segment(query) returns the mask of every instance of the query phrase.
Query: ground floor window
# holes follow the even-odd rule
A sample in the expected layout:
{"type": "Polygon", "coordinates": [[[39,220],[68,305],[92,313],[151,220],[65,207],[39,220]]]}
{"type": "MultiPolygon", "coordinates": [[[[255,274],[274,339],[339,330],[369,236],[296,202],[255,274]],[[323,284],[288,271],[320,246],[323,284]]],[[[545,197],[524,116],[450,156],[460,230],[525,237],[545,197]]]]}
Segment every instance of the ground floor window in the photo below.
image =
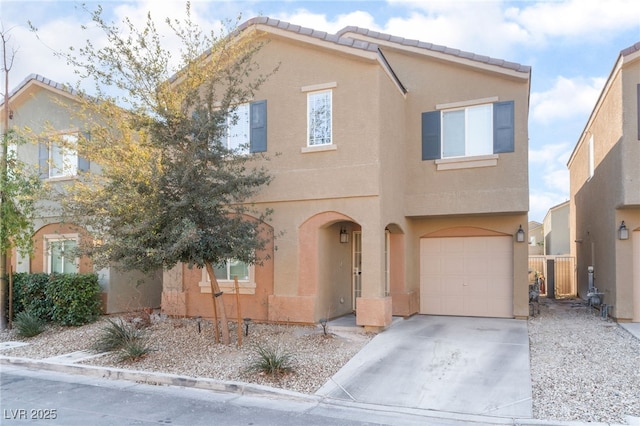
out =
{"type": "Polygon", "coordinates": [[[218,280],[227,280],[232,281],[237,275],[238,281],[250,281],[250,268],[249,264],[234,259],[230,259],[225,262],[217,265],[216,265],[214,269],[215,275],[218,280]]]}
{"type": "Polygon", "coordinates": [[[63,237],[57,236],[55,237],[45,237],[46,246],[45,257],[45,263],[47,266],[47,273],[78,273],[78,265],[77,250],[78,246],[77,237],[63,237]]]}

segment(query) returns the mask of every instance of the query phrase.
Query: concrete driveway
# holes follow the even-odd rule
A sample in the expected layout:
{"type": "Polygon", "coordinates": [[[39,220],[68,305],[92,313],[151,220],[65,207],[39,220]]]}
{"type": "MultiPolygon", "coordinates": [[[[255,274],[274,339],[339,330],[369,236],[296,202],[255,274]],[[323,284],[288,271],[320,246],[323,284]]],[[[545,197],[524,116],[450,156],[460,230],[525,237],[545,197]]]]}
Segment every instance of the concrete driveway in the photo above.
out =
{"type": "Polygon", "coordinates": [[[408,319],[399,321],[373,339],[330,380],[315,394],[327,397],[367,403],[488,416],[532,418],[532,399],[527,322],[522,320],[487,318],[453,317],[417,315],[408,319]]]}

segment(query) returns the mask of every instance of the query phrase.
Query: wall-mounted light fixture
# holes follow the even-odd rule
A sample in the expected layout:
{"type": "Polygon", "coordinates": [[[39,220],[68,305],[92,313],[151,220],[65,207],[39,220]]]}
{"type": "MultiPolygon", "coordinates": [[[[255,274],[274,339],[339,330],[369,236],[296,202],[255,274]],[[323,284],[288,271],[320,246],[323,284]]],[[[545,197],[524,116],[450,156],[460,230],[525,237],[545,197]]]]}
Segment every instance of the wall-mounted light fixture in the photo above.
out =
{"type": "Polygon", "coordinates": [[[618,230],[619,238],[621,240],[627,240],[629,237],[629,232],[627,227],[626,226],[624,221],[622,221],[620,226],[618,230]]]}
{"type": "Polygon", "coordinates": [[[520,243],[525,241],[525,233],[520,224],[518,231],[516,233],[516,241],[520,243]]]}
{"type": "Polygon", "coordinates": [[[340,243],[348,243],[349,241],[349,235],[347,231],[343,226],[340,230],[340,243]]]}

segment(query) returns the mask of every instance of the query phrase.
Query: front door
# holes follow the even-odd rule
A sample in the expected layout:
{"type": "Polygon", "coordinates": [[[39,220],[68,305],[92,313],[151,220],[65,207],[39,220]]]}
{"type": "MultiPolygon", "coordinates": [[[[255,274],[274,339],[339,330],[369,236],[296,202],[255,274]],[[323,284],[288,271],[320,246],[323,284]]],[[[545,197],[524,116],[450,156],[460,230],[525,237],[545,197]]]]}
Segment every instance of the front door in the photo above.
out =
{"type": "Polygon", "coordinates": [[[354,312],[356,309],[356,299],[361,297],[362,288],[361,283],[361,275],[362,253],[361,231],[354,231],[352,241],[353,241],[352,248],[353,279],[352,280],[353,295],[352,302],[354,312]]]}

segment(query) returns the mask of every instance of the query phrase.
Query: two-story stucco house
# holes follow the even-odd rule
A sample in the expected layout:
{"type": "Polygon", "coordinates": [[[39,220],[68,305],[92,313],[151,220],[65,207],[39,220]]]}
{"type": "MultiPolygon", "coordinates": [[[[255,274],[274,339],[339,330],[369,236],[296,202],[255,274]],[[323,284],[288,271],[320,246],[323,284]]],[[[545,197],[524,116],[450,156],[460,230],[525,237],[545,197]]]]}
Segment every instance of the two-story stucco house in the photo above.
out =
{"type": "Polygon", "coordinates": [[[610,307],[609,313],[619,321],[629,321],[640,322],[640,166],[640,47],[640,42],[621,51],[568,162],[570,174],[570,197],[572,254],[577,258],[579,296],[586,298],[589,291],[589,267],[593,268],[593,285],[604,294],[602,302],[610,307]]]}
{"type": "MultiPolygon", "coordinates": [[[[217,268],[229,317],[237,316],[231,278],[239,276],[242,316],[257,320],[307,323],[355,312],[357,324],[376,330],[389,325],[393,315],[431,314],[523,318],[528,317],[527,278],[528,146],[530,67],[350,26],[332,35],[268,18],[254,18],[241,26],[240,31],[257,31],[269,40],[255,57],[262,69],[280,68],[259,89],[253,102],[240,107],[245,115],[246,143],[272,157],[266,165],[275,180],[253,200],[258,207],[274,209],[273,219],[265,225],[282,234],[268,250],[271,259],[260,266],[250,267],[231,260],[217,268]]],[[[211,317],[211,297],[206,272],[181,266],[165,273],[162,307],[167,314],[211,317]]]]}
{"type": "MultiPolygon", "coordinates": [[[[58,191],[66,183],[76,178],[79,173],[100,173],[100,167],[84,158],[78,150],[69,148],[88,127],[73,111],[77,110],[79,104],[76,94],[64,86],[38,75],[32,74],[25,79],[10,93],[8,105],[11,112],[9,126],[25,136],[27,142],[13,147],[19,159],[38,172],[50,191],[58,191]]],[[[90,259],[84,257],[76,259],[74,250],[83,238],[91,238],[90,232],[74,224],[65,223],[54,201],[40,201],[37,206],[37,215],[34,225],[34,252],[29,258],[22,258],[14,251],[11,260],[13,271],[35,273],[90,273],[95,269],[90,259]]],[[[115,268],[108,268],[97,271],[101,288],[104,313],[122,312],[147,307],[158,307],[160,303],[162,284],[161,274],[144,275],[136,272],[123,272],[115,268]]],[[[1,105],[2,111],[7,106],[1,105]]]]}

